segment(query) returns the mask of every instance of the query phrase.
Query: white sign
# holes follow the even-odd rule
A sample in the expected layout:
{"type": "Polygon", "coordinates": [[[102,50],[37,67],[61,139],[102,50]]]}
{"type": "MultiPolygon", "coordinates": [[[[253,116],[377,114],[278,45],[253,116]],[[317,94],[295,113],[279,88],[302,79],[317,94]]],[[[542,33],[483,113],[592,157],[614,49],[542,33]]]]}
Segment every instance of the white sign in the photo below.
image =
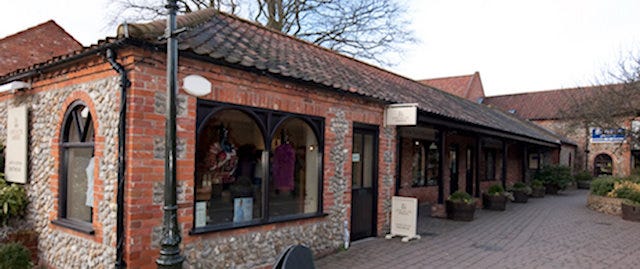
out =
{"type": "Polygon", "coordinates": [[[212,84],[205,78],[201,76],[197,75],[190,75],[186,77],[185,76],[183,84],[183,89],[189,94],[198,97],[200,97],[211,93],[212,84]]]}
{"type": "Polygon", "coordinates": [[[390,125],[396,125],[409,126],[417,124],[417,104],[395,104],[393,105],[389,105],[385,110],[385,126],[390,125]]]}
{"type": "Polygon", "coordinates": [[[391,229],[391,233],[386,236],[387,240],[395,236],[404,236],[402,240],[403,242],[407,242],[412,239],[420,239],[420,236],[416,234],[417,220],[417,210],[418,200],[415,198],[407,197],[393,196],[392,201],[391,229]]]}
{"type": "Polygon", "coordinates": [[[28,110],[26,105],[21,106],[8,109],[7,143],[5,150],[5,177],[7,181],[17,183],[25,184],[27,181],[27,169],[28,165],[27,161],[28,133],[28,127],[27,123],[28,115],[28,110]]]}
{"type": "Polygon", "coordinates": [[[352,162],[360,162],[360,153],[353,153],[352,156],[352,162]]]}
{"type": "Polygon", "coordinates": [[[204,201],[200,202],[196,202],[195,226],[197,228],[206,226],[207,217],[206,219],[207,211],[207,201],[204,201]]]}

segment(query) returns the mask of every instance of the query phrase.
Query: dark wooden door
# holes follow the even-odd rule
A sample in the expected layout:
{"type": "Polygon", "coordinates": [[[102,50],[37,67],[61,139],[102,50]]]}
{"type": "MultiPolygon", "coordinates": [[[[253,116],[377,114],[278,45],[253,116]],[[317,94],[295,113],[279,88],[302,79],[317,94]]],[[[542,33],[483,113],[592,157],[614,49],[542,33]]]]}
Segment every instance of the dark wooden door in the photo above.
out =
{"type": "Polygon", "coordinates": [[[473,169],[474,171],[473,149],[471,148],[467,148],[466,151],[465,165],[466,169],[466,192],[470,194],[473,194],[473,169]]]}
{"type": "Polygon", "coordinates": [[[449,155],[450,183],[450,193],[454,193],[455,192],[459,189],[459,185],[458,181],[459,179],[458,156],[458,150],[457,146],[451,146],[449,151],[449,155]]]}
{"type": "Polygon", "coordinates": [[[377,127],[371,128],[355,128],[353,138],[352,163],[352,190],[351,225],[351,240],[353,241],[364,238],[375,236],[376,220],[375,213],[376,215],[377,169],[377,127]]]}

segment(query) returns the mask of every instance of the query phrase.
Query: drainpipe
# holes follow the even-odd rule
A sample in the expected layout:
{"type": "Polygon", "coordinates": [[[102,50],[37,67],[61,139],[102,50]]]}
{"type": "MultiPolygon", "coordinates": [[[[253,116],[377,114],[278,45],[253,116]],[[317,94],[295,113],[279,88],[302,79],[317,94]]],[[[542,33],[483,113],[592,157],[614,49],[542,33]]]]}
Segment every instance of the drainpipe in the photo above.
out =
{"type": "Polygon", "coordinates": [[[106,60],[111,64],[112,68],[120,74],[120,85],[121,89],[119,118],[118,137],[118,176],[117,181],[118,185],[117,194],[117,212],[116,235],[117,240],[115,268],[126,268],[126,264],[123,259],[124,244],[125,240],[124,227],[124,195],[125,171],[126,165],[125,160],[126,124],[126,116],[127,104],[126,100],[127,94],[127,89],[131,84],[130,80],[128,79],[127,72],[123,66],[116,61],[116,54],[110,47],[106,51],[106,60]]]}

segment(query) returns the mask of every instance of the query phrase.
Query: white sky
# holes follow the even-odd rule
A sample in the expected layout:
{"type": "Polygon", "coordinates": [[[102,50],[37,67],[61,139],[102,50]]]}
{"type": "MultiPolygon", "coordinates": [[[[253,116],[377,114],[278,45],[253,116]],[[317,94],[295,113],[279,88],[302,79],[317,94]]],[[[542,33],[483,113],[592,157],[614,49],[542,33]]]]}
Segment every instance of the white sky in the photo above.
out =
{"type": "MultiPolygon", "coordinates": [[[[420,79],[471,74],[476,71],[480,72],[486,94],[491,95],[528,91],[557,89],[591,84],[604,70],[614,68],[618,60],[632,52],[640,52],[640,1],[635,0],[419,0],[409,1],[412,26],[420,43],[407,48],[404,59],[389,70],[414,79],[420,79]]],[[[106,27],[108,20],[107,12],[109,0],[22,0],[18,1],[4,1],[3,10],[10,10],[2,16],[0,27],[0,38],[53,19],[84,45],[89,45],[104,37],[115,34],[115,29],[106,27]]]]}

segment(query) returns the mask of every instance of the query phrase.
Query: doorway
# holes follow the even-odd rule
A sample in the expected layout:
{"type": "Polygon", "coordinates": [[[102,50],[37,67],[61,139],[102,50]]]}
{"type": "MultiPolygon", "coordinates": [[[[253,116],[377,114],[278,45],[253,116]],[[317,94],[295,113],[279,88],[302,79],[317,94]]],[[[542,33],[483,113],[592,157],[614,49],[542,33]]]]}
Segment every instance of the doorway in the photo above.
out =
{"type": "Polygon", "coordinates": [[[605,154],[600,154],[595,157],[594,162],[594,172],[596,177],[599,176],[613,175],[613,164],[612,159],[609,155],[605,154]]]}
{"type": "Polygon", "coordinates": [[[352,158],[352,193],[351,216],[351,240],[353,241],[377,235],[376,234],[376,214],[377,188],[378,130],[378,126],[360,125],[354,124],[352,158]]]}

